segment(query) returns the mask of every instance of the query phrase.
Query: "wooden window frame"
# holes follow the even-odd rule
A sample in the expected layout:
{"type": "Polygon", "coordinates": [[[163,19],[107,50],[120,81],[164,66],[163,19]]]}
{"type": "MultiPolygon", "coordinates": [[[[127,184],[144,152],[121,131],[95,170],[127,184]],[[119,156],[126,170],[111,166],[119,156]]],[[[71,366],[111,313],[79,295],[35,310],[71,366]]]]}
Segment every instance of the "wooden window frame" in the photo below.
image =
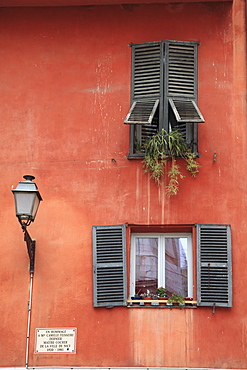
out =
{"type": "MultiPolygon", "coordinates": [[[[194,287],[193,296],[197,298],[197,306],[232,307],[232,292],[231,225],[208,224],[188,225],[129,225],[127,234],[126,229],[127,225],[119,225],[93,226],[92,231],[93,257],[93,287],[94,307],[102,307],[127,306],[127,284],[130,274],[133,283],[133,267],[127,266],[128,261],[130,256],[126,246],[126,233],[128,236],[128,245],[131,245],[130,240],[133,235],[165,235],[167,236],[192,235],[191,258],[191,268],[193,272],[193,281],[197,281],[197,295],[194,287]],[[207,285],[212,286],[208,292],[207,285]]],[[[134,288],[130,288],[130,294],[134,293],[134,288]]],[[[133,248],[130,247],[130,253],[133,253],[133,248]]],[[[133,266],[133,255],[131,262],[133,266]]],[[[191,290],[187,293],[191,294],[191,290]]]]}
{"type": "Polygon", "coordinates": [[[132,77],[131,100],[131,108],[124,122],[130,124],[130,149],[128,159],[143,158],[145,155],[143,148],[143,144],[147,139],[155,134],[163,128],[168,132],[175,129],[180,130],[192,152],[198,153],[198,132],[197,124],[205,121],[197,105],[197,96],[198,80],[197,73],[198,65],[197,61],[198,57],[198,42],[192,42],[168,40],[150,43],[131,44],[132,50],[132,77]],[[159,106],[149,117],[145,122],[140,120],[132,121],[129,118],[136,105],[141,98],[142,104],[153,99],[159,100],[159,106]],[[193,117],[185,121],[180,119],[178,111],[173,103],[173,99],[178,99],[184,101],[184,107],[187,101],[191,102],[194,112],[193,117]],[[154,59],[156,60],[155,69],[157,71],[160,65],[160,75],[154,74],[153,81],[145,72],[146,66],[150,59],[150,67],[154,59]],[[159,47],[160,62],[157,61],[158,55],[157,49],[152,56],[152,47],[159,47]],[[145,52],[150,49],[150,56],[145,52]],[[144,50],[144,56],[142,61],[142,50],[144,50]],[[137,149],[142,147],[142,151],[137,149]],[[179,63],[182,59],[183,63],[179,63]],[[142,67],[144,71],[142,75],[142,67]]]}
{"type": "Polygon", "coordinates": [[[193,298],[193,271],[195,267],[194,265],[192,238],[192,233],[181,233],[133,233],[131,236],[131,255],[130,278],[130,296],[135,296],[135,279],[136,257],[136,244],[135,242],[136,238],[158,238],[158,284],[157,288],[160,286],[166,286],[165,279],[165,268],[163,268],[165,261],[165,239],[174,238],[187,238],[188,258],[188,277],[187,286],[188,292],[187,297],[193,298]]]}

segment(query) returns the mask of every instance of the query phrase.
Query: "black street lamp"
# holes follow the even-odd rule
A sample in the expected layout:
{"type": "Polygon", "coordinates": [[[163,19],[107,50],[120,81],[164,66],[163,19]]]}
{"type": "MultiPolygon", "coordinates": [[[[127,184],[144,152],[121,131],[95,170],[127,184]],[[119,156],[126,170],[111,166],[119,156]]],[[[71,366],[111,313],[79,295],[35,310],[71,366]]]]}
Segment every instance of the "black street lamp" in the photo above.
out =
{"type": "Polygon", "coordinates": [[[16,215],[22,227],[24,234],[24,240],[26,243],[30,261],[30,274],[34,273],[35,250],[35,246],[36,242],[30,236],[27,230],[27,226],[34,221],[40,202],[42,198],[35,183],[31,181],[35,179],[35,177],[31,175],[27,175],[23,176],[26,181],[19,182],[16,188],[12,190],[15,199],[15,203],[16,215]]]}

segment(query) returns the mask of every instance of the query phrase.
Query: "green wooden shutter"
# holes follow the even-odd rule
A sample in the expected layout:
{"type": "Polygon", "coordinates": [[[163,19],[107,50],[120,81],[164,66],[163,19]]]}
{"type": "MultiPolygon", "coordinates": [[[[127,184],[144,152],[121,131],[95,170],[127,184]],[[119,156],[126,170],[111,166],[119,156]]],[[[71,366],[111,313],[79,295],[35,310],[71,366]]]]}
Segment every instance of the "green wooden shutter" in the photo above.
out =
{"type": "Polygon", "coordinates": [[[178,123],[195,122],[204,122],[204,120],[194,100],[186,99],[173,98],[169,98],[169,103],[172,109],[175,116],[176,120],[178,123]]]}
{"type": "Polygon", "coordinates": [[[164,51],[164,46],[163,41],[158,41],[131,45],[132,49],[132,75],[131,98],[131,108],[124,122],[130,124],[130,155],[135,154],[137,147],[143,148],[145,141],[152,136],[157,133],[163,123],[163,99],[164,85],[163,81],[164,75],[163,57],[164,51]]]}
{"type": "Polygon", "coordinates": [[[138,44],[132,44],[132,84],[131,95],[132,105],[130,111],[125,120],[126,123],[152,124],[152,119],[157,109],[161,110],[163,104],[159,104],[163,97],[163,41],[153,42],[138,44]],[[145,112],[146,119],[143,119],[142,112],[145,112]],[[130,121],[130,116],[137,116],[130,121]],[[150,112],[150,114],[146,116],[146,112],[150,112]],[[152,115],[151,119],[148,118],[152,115]]]}
{"type": "Polygon", "coordinates": [[[188,145],[192,150],[193,152],[197,152],[197,123],[205,121],[197,105],[197,88],[198,84],[197,75],[197,55],[198,43],[194,42],[187,42],[166,40],[165,45],[165,116],[166,130],[179,130],[183,135],[188,145]]]}
{"type": "Polygon", "coordinates": [[[125,123],[134,124],[140,124],[144,125],[148,124],[152,125],[153,119],[159,104],[159,99],[155,99],[157,100],[144,100],[134,101],[128,114],[125,120],[125,123]]]}
{"type": "Polygon", "coordinates": [[[163,86],[163,41],[156,42],[151,42],[139,44],[131,44],[132,50],[132,102],[140,99],[156,99],[161,97],[163,86]]]}
{"type": "Polygon", "coordinates": [[[121,306],[126,305],[127,294],[126,283],[126,225],[115,225],[113,226],[93,226],[93,272],[94,294],[94,307],[107,306],[107,307],[116,306],[121,306]]]}
{"type": "Polygon", "coordinates": [[[166,82],[167,96],[170,97],[178,97],[183,98],[196,99],[197,95],[197,48],[198,44],[189,42],[173,41],[167,40],[165,44],[166,52],[166,72],[167,78],[166,82]]]}
{"type": "Polygon", "coordinates": [[[211,306],[232,307],[232,276],[231,253],[231,232],[230,225],[197,225],[197,297],[198,305],[203,306],[211,306]]]}

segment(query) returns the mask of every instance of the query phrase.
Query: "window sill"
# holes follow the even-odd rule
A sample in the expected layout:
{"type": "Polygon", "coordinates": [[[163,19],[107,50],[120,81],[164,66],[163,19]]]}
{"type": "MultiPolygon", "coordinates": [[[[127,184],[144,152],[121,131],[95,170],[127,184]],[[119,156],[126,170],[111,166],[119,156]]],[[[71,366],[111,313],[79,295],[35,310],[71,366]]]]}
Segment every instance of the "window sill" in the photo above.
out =
{"type": "MultiPolygon", "coordinates": [[[[136,153],[127,155],[126,157],[128,160],[139,159],[143,159],[145,157],[145,153],[141,152],[143,153],[136,153]]],[[[200,154],[197,152],[192,152],[195,154],[195,158],[200,158],[200,154]]],[[[168,152],[167,157],[168,158],[172,158],[172,157],[168,152]]],[[[181,156],[177,156],[176,158],[182,158],[181,156]]]]}
{"type": "Polygon", "coordinates": [[[134,154],[130,154],[125,157],[129,160],[138,159],[143,159],[145,157],[145,153],[136,153],[134,154]]]}
{"type": "Polygon", "coordinates": [[[153,299],[147,300],[148,299],[142,300],[133,300],[129,299],[131,300],[127,300],[127,307],[136,308],[141,307],[141,308],[145,307],[152,308],[171,308],[169,309],[176,308],[197,308],[197,301],[191,300],[185,300],[185,301],[184,305],[182,305],[168,304],[170,303],[166,300],[151,300],[153,299]]]}

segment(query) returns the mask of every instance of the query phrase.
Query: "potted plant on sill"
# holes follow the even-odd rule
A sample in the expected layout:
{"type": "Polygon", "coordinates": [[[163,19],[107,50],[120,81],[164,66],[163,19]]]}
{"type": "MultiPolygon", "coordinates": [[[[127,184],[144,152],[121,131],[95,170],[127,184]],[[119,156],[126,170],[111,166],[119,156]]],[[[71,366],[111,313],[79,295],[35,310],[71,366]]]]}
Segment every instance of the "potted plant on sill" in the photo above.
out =
{"type": "Polygon", "coordinates": [[[169,304],[167,305],[171,305],[184,306],[185,304],[185,299],[182,295],[173,293],[172,294],[168,299],[167,303],[169,304]]]}
{"type": "Polygon", "coordinates": [[[162,287],[160,287],[156,289],[156,293],[158,297],[158,299],[167,299],[167,289],[161,286],[162,287]]]}
{"type": "Polygon", "coordinates": [[[142,299],[140,292],[141,292],[142,288],[138,290],[138,292],[134,294],[135,295],[130,298],[136,300],[139,299],[139,300],[142,299]]]}
{"type": "MultiPolygon", "coordinates": [[[[139,289],[139,291],[135,294],[133,295],[135,296],[131,296],[131,300],[141,300],[142,298],[141,294],[140,293],[141,289],[139,289]]],[[[135,303],[132,304],[134,305],[139,305],[139,302],[135,302],[135,303]]]]}
{"type": "Polygon", "coordinates": [[[156,183],[160,184],[162,176],[164,175],[164,168],[168,159],[171,159],[171,167],[167,174],[168,178],[168,184],[166,187],[166,193],[169,197],[178,193],[179,187],[179,180],[185,177],[181,172],[178,164],[176,158],[181,157],[186,163],[186,168],[192,177],[196,177],[200,166],[196,158],[196,154],[191,151],[182,135],[178,130],[174,130],[168,133],[166,130],[162,129],[161,131],[151,137],[144,145],[145,152],[145,156],[143,161],[144,165],[144,172],[150,172],[150,176],[156,183]]]}
{"type": "MultiPolygon", "coordinates": [[[[154,294],[150,292],[151,291],[147,289],[146,293],[144,293],[141,295],[143,300],[153,300],[154,298],[154,294]]],[[[151,305],[151,302],[147,302],[146,305],[151,305]]]]}
{"type": "Polygon", "coordinates": [[[188,306],[193,306],[193,303],[190,302],[194,300],[193,299],[192,297],[186,297],[185,300],[185,304],[188,306]]]}

